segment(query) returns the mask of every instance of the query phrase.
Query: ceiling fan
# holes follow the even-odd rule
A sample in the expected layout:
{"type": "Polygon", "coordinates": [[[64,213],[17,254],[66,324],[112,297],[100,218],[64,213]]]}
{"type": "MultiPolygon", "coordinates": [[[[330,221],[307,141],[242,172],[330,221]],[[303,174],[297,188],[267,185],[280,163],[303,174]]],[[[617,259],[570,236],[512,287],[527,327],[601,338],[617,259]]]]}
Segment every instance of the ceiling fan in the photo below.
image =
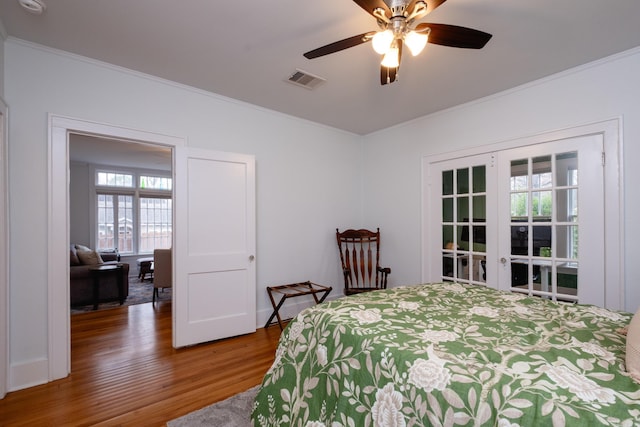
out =
{"type": "Polygon", "coordinates": [[[430,23],[416,23],[447,0],[353,0],[357,4],[376,19],[380,30],[368,32],[337,41],[305,53],[306,58],[311,59],[327,55],[371,41],[375,51],[383,56],[380,75],[382,85],[396,81],[404,44],[406,45],[414,56],[418,55],[424,48],[427,42],[446,46],[462,48],[482,49],[493,35],[478,30],[453,25],[430,23]]]}

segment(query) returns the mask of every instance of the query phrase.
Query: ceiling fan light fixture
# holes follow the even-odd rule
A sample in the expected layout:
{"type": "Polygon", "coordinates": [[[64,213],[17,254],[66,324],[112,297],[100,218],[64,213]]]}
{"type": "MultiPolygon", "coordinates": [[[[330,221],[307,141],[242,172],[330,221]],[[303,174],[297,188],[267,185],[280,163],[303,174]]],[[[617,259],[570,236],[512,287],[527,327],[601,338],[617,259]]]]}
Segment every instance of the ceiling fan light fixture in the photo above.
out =
{"type": "Polygon", "coordinates": [[[395,68],[399,66],[399,49],[396,47],[391,47],[385,55],[381,63],[382,66],[389,68],[395,68]]]}
{"type": "Polygon", "coordinates": [[[405,44],[407,45],[413,56],[416,56],[422,52],[426,45],[428,41],[428,33],[419,33],[414,31],[410,31],[404,38],[405,44]]]}
{"type": "Polygon", "coordinates": [[[372,47],[377,53],[382,55],[386,54],[389,50],[394,39],[394,35],[392,31],[387,29],[383,31],[378,32],[373,36],[372,41],[372,47]]]}

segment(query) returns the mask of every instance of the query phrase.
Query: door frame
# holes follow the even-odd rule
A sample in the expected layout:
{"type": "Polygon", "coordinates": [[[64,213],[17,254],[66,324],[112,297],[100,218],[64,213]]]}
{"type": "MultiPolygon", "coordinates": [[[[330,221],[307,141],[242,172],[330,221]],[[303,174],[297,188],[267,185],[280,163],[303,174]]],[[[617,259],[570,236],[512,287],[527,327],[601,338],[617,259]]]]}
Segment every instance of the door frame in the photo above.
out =
{"type": "Polygon", "coordinates": [[[48,380],[51,381],[66,377],[71,371],[71,349],[68,248],[69,248],[69,152],[68,134],[79,133],[95,136],[159,145],[171,148],[174,152],[176,147],[186,146],[186,138],[178,137],[51,114],[48,116],[48,178],[47,223],[48,227],[47,246],[48,340],[48,380]]]}
{"type": "Polygon", "coordinates": [[[430,269],[430,258],[432,254],[432,239],[429,233],[429,225],[432,220],[429,207],[432,199],[431,176],[431,164],[465,157],[491,153],[514,148],[589,135],[601,135],[603,140],[604,181],[605,203],[604,212],[605,220],[605,251],[607,255],[605,261],[605,306],[610,309],[625,310],[624,306],[626,287],[624,281],[624,199],[623,164],[622,117],[524,137],[467,149],[422,157],[422,164],[422,282],[429,282],[439,280],[430,269]]]}
{"type": "Polygon", "coordinates": [[[9,327],[9,312],[10,308],[9,301],[9,277],[10,256],[9,209],[8,168],[9,164],[8,159],[8,119],[7,121],[8,108],[4,100],[0,97],[0,209],[0,244],[2,249],[0,252],[0,289],[0,399],[4,398],[8,390],[9,366],[10,355],[9,338],[10,334],[9,327]]]}

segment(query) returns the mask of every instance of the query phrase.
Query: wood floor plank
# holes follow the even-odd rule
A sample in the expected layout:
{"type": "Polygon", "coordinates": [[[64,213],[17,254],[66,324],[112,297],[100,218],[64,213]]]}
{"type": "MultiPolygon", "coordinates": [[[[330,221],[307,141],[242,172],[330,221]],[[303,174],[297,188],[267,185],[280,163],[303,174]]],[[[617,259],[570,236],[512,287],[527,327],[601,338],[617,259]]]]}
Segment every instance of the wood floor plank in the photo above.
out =
{"type": "Polygon", "coordinates": [[[0,426],[164,426],[166,422],[259,384],[273,362],[280,331],[278,327],[261,328],[255,333],[181,349],[171,347],[171,301],[163,301],[153,306],[152,303],[79,314],[71,316],[71,374],[66,378],[40,386],[9,393],[0,402],[0,426]]]}

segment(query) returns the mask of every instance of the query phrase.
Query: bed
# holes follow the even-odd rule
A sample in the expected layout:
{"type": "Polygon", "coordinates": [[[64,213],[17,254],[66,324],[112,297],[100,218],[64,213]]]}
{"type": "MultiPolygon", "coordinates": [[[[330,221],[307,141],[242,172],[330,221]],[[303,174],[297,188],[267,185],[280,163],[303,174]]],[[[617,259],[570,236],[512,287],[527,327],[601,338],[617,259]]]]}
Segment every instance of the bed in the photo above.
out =
{"type": "Polygon", "coordinates": [[[561,303],[483,287],[454,283],[434,283],[379,291],[343,298],[305,309],[291,321],[281,336],[274,362],[264,378],[253,406],[252,421],[254,426],[375,426],[466,425],[470,426],[595,425],[629,426],[640,425],[640,386],[625,370],[625,335],[620,329],[629,324],[632,314],[583,305],[561,303]]]}

